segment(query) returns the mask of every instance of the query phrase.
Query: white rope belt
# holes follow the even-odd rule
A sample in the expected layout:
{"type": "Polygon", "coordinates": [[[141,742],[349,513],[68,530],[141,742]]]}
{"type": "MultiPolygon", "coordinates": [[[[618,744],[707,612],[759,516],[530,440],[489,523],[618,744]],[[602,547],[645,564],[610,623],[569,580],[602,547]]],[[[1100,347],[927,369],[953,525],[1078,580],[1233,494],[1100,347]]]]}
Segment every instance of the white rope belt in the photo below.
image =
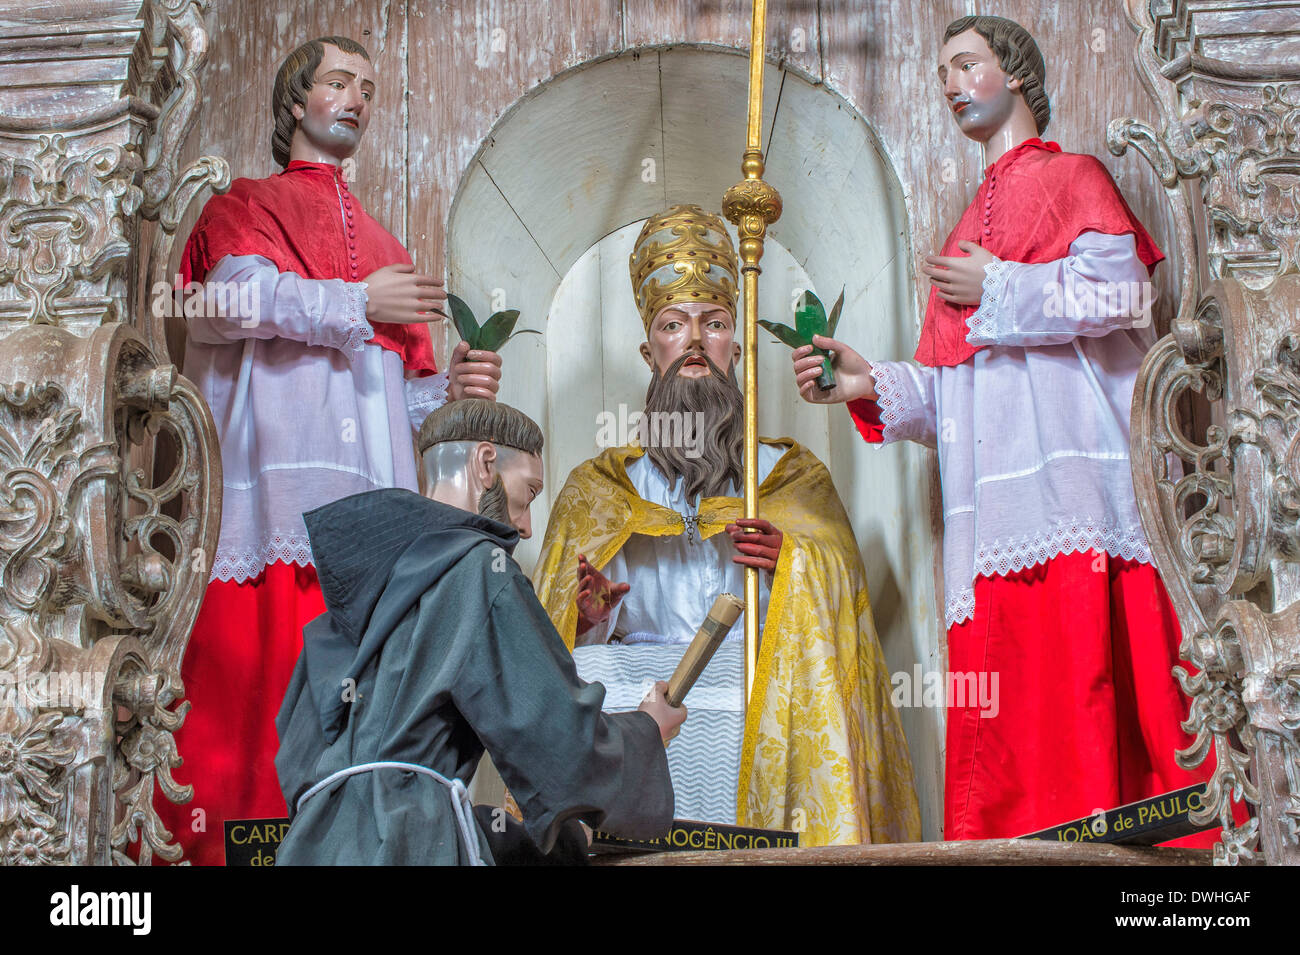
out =
{"type": "Polygon", "coordinates": [[[345,778],[379,769],[396,769],[418,773],[433,778],[449,790],[453,813],[464,845],[469,856],[471,865],[485,865],[480,854],[476,829],[472,817],[472,808],[466,787],[458,778],[450,780],[430,768],[421,765],[396,761],[381,761],[360,764],[337,771],[313,786],[301,795],[296,804],[296,811],[301,811],[303,805],[308,799],[336,782],[345,778]]]}

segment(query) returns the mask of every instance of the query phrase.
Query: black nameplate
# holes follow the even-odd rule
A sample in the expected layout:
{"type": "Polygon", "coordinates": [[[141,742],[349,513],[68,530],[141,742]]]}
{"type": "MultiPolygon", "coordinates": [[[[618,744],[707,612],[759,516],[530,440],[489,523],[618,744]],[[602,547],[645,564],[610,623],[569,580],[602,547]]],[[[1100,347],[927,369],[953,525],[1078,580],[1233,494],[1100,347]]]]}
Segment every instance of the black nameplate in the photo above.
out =
{"type": "Polygon", "coordinates": [[[1202,809],[1206,786],[1200,784],[1145,799],[1098,814],[1018,837],[1022,839],[1143,845],[1155,845],[1198,832],[1219,827],[1217,819],[1206,825],[1195,825],[1190,818],[1190,813],[1202,809]]]}
{"type": "Polygon", "coordinates": [[[744,827],[687,820],[674,820],[667,836],[652,840],[627,840],[599,831],[594,832],[591,850],[593,854],[638,852],[695,851],[723,851],[737,849],[778,848],[793,848],[799,845],[799,834],[795,832],[744,827]]]}
{"type": "Polygon", "coordinates": [[[225,866],[274,866],[278,848],[289,827],[289,819],[285,818],[226,820],[224,826],[225,866]]]}

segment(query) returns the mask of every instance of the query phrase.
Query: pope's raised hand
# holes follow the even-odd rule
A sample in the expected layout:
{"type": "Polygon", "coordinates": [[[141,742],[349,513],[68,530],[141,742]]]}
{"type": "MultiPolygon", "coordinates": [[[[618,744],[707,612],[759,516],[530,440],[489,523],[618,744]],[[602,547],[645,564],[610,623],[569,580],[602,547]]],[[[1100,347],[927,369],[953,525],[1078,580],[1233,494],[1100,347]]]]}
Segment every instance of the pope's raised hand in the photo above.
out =
{"type": "Polygon", "coordinates": [[[870,364],[854,350],[840,341],[822,336],[814,336],[813,345],[805,345],[793,350],[792,357],[796,384],[801,396],[808,402],[825,404],[848,402],[862,397],[872,401],[877,398],[875,383],[870,364]],[[814,346],[831,351],[836,386],[828,391],[821,391],[815,384],[822,371],[823,357],[813,352],[814,346]]]}
{"type": "Polygon", "coordinates": [[[578,610],[577,635],[583,634],[597,624],[607,621],[613,609],[630,589],[630,583],[614,584],[588,562],[584,555],[578,554],[578,589],[576,600],[578,610]]]}
{"type": "Polygon", "coordinates": [[[501,373],[501,357],[498,353],[484,350],[471,350],[467,342],[461,341],[455,348],[452,355],[449,373],[449,400],[455,401],[465,398],[480,398],[496,401],[501,373]]]}
{"type": "Polygon", "coordinates": [[[765,519],[742,519],[726,526],[725,530],[730,536],[739,554],[732,558],[735,563],[770,571],[775,571],[783,541],[783,533],[765,519]]]}
{"type": "Polygon", "coordinates": [[[367,295],[366,318],[371,322],[406,324],[439,321],[445,316],[447,296],[444,283],[427,275],[417,273],[413,264],[388,265],[371,273],[364,279],[367,295]]]}

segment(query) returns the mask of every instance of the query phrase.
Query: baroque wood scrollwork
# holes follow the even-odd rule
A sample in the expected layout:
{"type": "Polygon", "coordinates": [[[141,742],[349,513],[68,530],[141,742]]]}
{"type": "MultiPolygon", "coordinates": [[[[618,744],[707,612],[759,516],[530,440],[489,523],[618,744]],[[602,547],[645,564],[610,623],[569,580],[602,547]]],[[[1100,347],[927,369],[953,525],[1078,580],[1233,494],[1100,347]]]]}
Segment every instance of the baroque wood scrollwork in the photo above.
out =
{"type": "Polygon", "coordinates": [[[177,803],[192,797],[170,774],[179,763],[173,735],[186,715],[180,664],[207,580],[220,519],[220,458],[211,414],[194,388],[167,360],[165,337],[138,290],[165,276],[176,231],[191,202],[230,183],[225,163],[207,156],[182,171],[178,161],[198,104],[198,73],[206,54],[205,3],[197,0],[103,0],[88,14],[78,3],[48,3],[30,9],[29,18],[50,21],[50,31],[0,26],[9,81],[0,91],[0,862],[7,864],[178,862],[181,854],[154,811],[155,792],[177,803]]]}
{"type": "Polygon", "coordinates": [[[1138,376],[1133,408],[1133,472],[1143,523],[1184,632],[1180,654],[1194,668],[1174,670],[1191,703],[1184,727],[1197,738],[1177,759],[1188,769],[1217,758],[1202,821],[1218,820],[1224,833],[1214,852],[1216,863],[1300,864],[1300,259],[1300,65],[1285,55],[1300,38],[1300,3],[1284,0],[1245,7],[1215,0],[1129,0],[1129,17],[1138,33],[1138,69],[1161,114],[1161,129],[1126,118],[1110,123],[1107,144],[1117,156],[1131,146],[1150,161],[1170,199],[1182,293],[1170,333],[1150,351],[1138,376]],[[1210,406],[1210,423],[1189,434],[1188,398],[1194,394],[1210,406]],[[1237,826],[1232,802],[1244,799],[1254,816],[1237,826]]]}

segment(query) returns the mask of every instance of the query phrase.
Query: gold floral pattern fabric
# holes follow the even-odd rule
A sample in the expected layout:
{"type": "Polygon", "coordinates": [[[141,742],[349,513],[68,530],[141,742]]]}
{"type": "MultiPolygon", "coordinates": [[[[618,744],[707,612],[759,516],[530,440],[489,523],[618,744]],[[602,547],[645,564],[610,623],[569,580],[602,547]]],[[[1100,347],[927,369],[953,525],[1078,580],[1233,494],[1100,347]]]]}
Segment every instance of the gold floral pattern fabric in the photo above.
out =
{"type": "MultiPolygon", "coordinates": [[[[800,831],[803,846],[920,840],[920,819],[908,749],[897,712],[890,703],[890,685],[869,602],[865,571],[848,518],[826,468],[815,456],[789,438],[763,442],[788,448],[759,488],[760,515],[782,530],[784,539],[772,586],[745,728],[737,796],[737,821],[742,825],[800,831]]],[[[576,626],[577,555],[581,553],[602,570],[634,533],[658,536],[678,535],[686,529],[679,513],[640,499],[627,475],[626,464],[644,452],[634,445],[610,449],[574,469],[554,503],[533,581],[539,597],[570,650],[574,646],[576,626]]],[[[743,515],[743,501],[733,497],[712,497],[700,501],[698,534],[706,540],[743,515]]]]}

